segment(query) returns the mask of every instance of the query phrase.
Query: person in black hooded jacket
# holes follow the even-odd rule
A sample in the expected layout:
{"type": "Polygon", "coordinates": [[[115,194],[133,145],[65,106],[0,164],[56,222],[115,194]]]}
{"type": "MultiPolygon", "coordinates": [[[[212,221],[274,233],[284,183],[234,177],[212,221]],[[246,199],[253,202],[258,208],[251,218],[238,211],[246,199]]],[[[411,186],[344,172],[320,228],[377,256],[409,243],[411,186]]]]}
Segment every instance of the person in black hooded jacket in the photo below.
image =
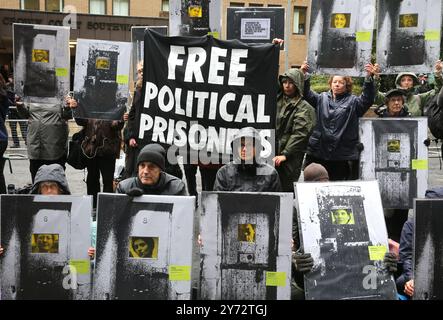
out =
{"type": "Polygon", "coordinates": [[[257,130],[251,127],[244,127],[234,137],[232,144],[233,148],[234,160],[220,168],[217,173],[213,189],[215,191],[231,191],[254,192],[276,192],[281,191],[281,186],[279,177],[277,171],[271,166],[263,162],[260,155],[262,149],[261,138],[257,130]]]}
{"type": "Polygon", "coordinates": [[[186,188],[182,180],[165,172],[165,165],[166,151],[160,144],[148,144],[142,148],[137,158],[137,165],[138,173],[136,177],[127,178],[119,183],[116,190],[117,193],[124,193],[133,196],[139,196],[143,194],[158,195],[187,195],[186,188]]]}

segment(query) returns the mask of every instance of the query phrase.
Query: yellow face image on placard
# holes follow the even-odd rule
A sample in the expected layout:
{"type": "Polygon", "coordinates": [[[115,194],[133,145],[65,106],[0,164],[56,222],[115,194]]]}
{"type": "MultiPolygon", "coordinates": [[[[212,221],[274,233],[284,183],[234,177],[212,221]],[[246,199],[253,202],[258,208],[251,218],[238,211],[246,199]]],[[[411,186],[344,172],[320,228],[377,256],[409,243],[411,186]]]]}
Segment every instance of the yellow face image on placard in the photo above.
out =
{"type": "Polygon", "coordinates": [[[129,237],[129,257],[138,259],[145,258],[158,259],[158,241],[159,241],[158,237],[129,237]]]}
{"type": "Polygon", "coordinates": [[[201,18],[202,16],[202,7],[197,5],[192,5],[188,7],[188,16],[192,18],[201,18]]]}
{"type": "Polygon", "coordinates": [[[39,234],[32,234],[31,241],[31,252],[34,253],[58,253],[59,251],[59,234],[46,234],[41,233],[39,234]]]}
{"type": "Polygon", "coordinates": [[[32,62],[49,63],[49,50],[35,49],[33,49],[32,52],[32,62]]]}
{"type": "Polygon", "coordinates": [[[350,208],[337,208],[339,209],[334,209],[331,211],[331,215],[332,223],[338,225],[343,225],[345,224],[354,225],[355,223],[352,211],[350,208]]]}
{"type": "Polygon", "coordinates": [[[255,242],[256,226],[255,224],[239,224],[238,227],[238,241],[255,242]]]}
{"type": "Polygon", "coordinates": [[[417,27],[418,25],[418,14],[403,14],[399,16],[399,26],[400,28],[417,27]]]}
{"type": "Polygon", "coordinates": [[[109,70],[110,68],[110,63],[109,58],[105,57],[99,57],[97,58],[96,59],[96,69],[103,70],[109,70]]]}
{"type": "Polygon", "coordinates": [[[349,28],[351,16],[351,14],[347,13],[333,13],[331,17],[331,28],[341,29],[342,28],[349,28]]]}
{"type": "Polygon", "coordinates": [[[393,153],[399,153],[400,151],[400,140],[397,139],[387,140],[387,151],[393,153]]]}

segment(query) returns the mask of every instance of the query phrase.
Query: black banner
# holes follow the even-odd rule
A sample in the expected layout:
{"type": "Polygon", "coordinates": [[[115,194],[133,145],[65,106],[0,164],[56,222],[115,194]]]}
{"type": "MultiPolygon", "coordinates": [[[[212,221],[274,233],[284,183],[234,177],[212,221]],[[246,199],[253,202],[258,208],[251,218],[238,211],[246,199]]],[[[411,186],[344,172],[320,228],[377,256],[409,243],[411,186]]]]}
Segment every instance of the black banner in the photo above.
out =
{"type": "MultiPolygon", "coordinates": [[[[258,45],[247,45],[238,41],[221,41],[210,36],[198,37],[166,37],[148,29],[145,34],[144,81],[142,99],[144,106],[138,113],[139,133],[138,138],[143,140],[142,145],[153,142],[176,147],[169,149],[168,155],[191,151],[190,157],[184,157],[184,161],[209,163],[228,162],[232,137],[240,128],[250,126],[255,127],[265,139],[263,143],[262,157],[270,159],[274,153],[274,136],[279,50],[278,46],[270,44],[258,45]],[[191,154],[196,153],[197,157],[191,154]]],[[[175,157],[169,156],[169,161],[174,161],[175,157]]]]}

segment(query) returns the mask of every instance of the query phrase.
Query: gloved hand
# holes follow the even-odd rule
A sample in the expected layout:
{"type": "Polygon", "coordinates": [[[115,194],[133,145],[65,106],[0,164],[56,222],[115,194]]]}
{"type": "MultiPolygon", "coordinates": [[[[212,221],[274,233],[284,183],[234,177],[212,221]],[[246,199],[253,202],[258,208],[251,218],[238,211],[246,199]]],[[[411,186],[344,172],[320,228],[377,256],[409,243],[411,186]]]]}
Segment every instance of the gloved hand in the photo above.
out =
{"type": "Polygon", "coordinates": [[[304,253],[296,251],[298,252],[292,252],[292,262],[296,271],[298,271],[304,273],[310,272],[314,264],[314,261],[310,253],[304,253]]]}
{"type": "Polygon", "coordinates": [[[394,273],[397,272],[397,268],[398,258],[394,253],[388,252],[385,255],[384,260],[383,262],[387,269],[390,273],[394,273]]]}
{"type": "Polygon", "coordinates": [[[139,188],[135,187],[133,188],[131,188],[126,194],[132,197],[137,197],[143,195],[143,190],[139,188]]]}

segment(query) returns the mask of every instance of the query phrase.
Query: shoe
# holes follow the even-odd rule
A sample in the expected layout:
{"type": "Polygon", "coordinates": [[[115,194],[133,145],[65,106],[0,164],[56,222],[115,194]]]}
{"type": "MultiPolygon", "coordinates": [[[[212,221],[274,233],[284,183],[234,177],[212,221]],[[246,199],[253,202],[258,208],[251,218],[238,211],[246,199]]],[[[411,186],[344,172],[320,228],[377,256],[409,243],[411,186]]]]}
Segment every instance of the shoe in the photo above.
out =
{"type": "Polygon", "coordinates": [[[9,147],[11,148],[20,148],[20,144],[14,144],[9,147]]]}

